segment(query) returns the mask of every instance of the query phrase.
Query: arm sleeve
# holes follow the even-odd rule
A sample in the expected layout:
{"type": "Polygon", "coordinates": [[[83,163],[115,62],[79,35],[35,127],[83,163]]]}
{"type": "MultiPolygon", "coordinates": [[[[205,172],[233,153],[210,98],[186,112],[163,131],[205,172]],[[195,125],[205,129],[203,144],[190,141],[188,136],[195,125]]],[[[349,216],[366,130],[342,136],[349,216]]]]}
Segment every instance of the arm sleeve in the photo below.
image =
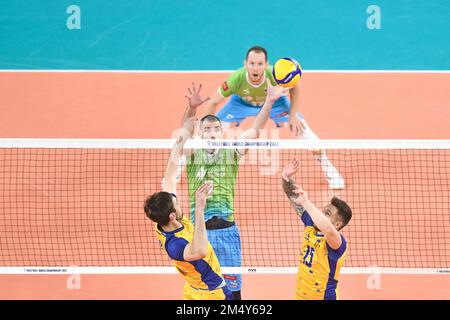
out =
{"type": "Polygon", "coordinates": [[[311,226],[315,225],[314,224],[313,220],[312,219],[307,211],[303,211],[303,214],[301,215],[301,219],[304,224],[306,227],[311,226]]]}
{"type": "Polygon", "coordinates": [[[180,261],[184,261],[184,252],[186,245],[187,247],[188,241],[185,239],[181,238],[177,238],[168,242],[168,244],[166,241],[166,250],[168,254],[171,259],[180,261]]]}
{"type": "Polygon", "coordinates": [[[346,240],[342,234],[340,235],[342,240],[341,246],[338,249],[334,249],[329,246],[327,242],[327,245],[326,243],[328,251],[333,253],[336,257],[337,258],[341,257],[345,251],[347,245],[346,240]]]}
{"type": "Polygon", "coordinates": [[[227,97],[228,97],[234,93],[235,93],[236,89],[238,75],[238,71],[236,71],[229,76],[227,80],[222,83],[219,89],[221,95],[226,98],[227,97]]]}

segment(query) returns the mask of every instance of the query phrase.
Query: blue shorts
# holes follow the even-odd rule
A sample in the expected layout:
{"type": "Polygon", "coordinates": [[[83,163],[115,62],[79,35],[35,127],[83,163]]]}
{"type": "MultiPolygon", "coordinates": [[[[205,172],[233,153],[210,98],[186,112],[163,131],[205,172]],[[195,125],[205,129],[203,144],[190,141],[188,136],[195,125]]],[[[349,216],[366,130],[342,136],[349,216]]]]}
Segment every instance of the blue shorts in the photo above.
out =
{"type": "MultiPolygon", "coordinates": [[[[257,115],[261,109],[261,107],[256,107],[249,104],[238,95],[232,95],[226,105],[217,113],[217,117],[223,122],[237,122],[238,126],[241,122],[248,117],[253,117],[257,115]]],[[[270,113],[270,119],[272,119],[278,127],[281,127],[280,123],[288,121],[288,116],[290,108],[290,102],[288,98],[283,96],[276,101],[273,106],[270,113]]]]}
{"type": "MultiPolygon", "coordinates": [[[[241,267],[242,263],[241,248],[241,243],[239,231],[236,225],[228,228],[209,230],[207,230],[208,239],[214,249],[220,263],[221,267],[241,267]]],[[[242,280],[242,274],[223,274],[225,280],[230,291],[237,291],[241,290],[242,280]]]]}

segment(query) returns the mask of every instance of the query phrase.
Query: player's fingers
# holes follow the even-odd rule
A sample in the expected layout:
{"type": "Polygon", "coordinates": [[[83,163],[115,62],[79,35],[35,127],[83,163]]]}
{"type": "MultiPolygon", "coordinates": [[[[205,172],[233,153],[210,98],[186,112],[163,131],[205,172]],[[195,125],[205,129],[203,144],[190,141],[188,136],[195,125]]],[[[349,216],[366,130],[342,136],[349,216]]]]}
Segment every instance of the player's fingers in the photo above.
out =
{"type": "Polygon", "coordinates": [[[207,188],[207,184],[202,185],[197,191],[197,194],[200,195],[204,195],[206,192],[207,188]]]}
{"type": "Polygon", "coordinates": [[[293,129],[293,125],[291,124],[289,124],[289,130],[291,133],[293,129]]]}
{"type": "Polygon", "coordinates": [[[190,88],[188,88],[188,91],[191,96],[192,94],[192,92],[190,88]]]}
{"type": "Polygon", "coordinates": [[[205,195],[208,196],[210,196],[212,192],[213,187],[212,183],[208,182],[209,183],[206,183],[205,195]]]}
{"type": "Polygon", "coordinates": [[[192,87],[194,92],[196,92],[196,89],[195,84],[196,83],[192,82],[192,87]]]}
{"type": "Polygon", "coordinates": [[[210,186],[210,183],[209,182],[205,182],[202,187],[202,191],[207,191],[210,186]]]}
{"type": "Polygon", "coordinates": [[[204,186],[206,190],[209,190],[212,186],[212,182],[210,181],[206,181],[208,182],[205,182],[204,186]]]}
{"type": "Polygon", "coordinates": [[[202,86],[202,84],[200,84],[198,89],[197,92],[198,93],[200,93],[202,86]]]}
{"type": "Polygon", "coordinates": [[[206,184],[202,184],[197,190],[197,192],[200,192],[204,189],[206,184]]]}

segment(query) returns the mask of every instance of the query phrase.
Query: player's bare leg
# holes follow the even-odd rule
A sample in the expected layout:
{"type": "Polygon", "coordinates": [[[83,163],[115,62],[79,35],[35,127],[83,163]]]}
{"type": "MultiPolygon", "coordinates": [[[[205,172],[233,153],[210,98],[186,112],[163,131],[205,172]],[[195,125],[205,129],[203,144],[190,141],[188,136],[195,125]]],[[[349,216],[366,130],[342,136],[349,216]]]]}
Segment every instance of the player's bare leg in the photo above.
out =
{"type": "MultiPolygon", "coordinates": [[[[325,150],[314,150],[313,153],[314,157],[320,162],[322,169],[329,184],[330,189],[343,189],[345,186],[345,182],[341,175],[328,158],[325,150]]],[[[319,138],[311,129],[306,122],[301,114],[297,112],[296,116],[299,121],[303,124],[303,133],[296,138],[302,139],[313,140],[319,140],[319,138]]]]}

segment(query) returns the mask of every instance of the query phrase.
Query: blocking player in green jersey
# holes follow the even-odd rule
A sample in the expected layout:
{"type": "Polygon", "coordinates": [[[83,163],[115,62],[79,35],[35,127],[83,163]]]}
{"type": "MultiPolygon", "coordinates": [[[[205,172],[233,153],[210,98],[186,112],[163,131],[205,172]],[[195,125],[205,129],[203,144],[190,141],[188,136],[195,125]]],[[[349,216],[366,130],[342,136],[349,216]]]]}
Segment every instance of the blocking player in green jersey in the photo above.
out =
{"type": "MultiPolygon", "coordinates": [[[[272,74],[272,66],[268,64],[267,52],[263,47],[255,46],[248,50],[244,62],[244,66],[231,74],[226,81],[224,81],[212,98],[205,103],[205,115],[214,114],[217,106],[226,99],[230,98],[221,110],[217,113],[217,117],[223,122],[228,124],[231,128],[241,125],[239,124],[248,117],[252,117],[257,115],[266,98],[267,81],[273,85],[277,85],[272,74]]],[[[290,131],[294,133],[299,139],[308,139],[319,140],[318,136],[312,131],[299,111],[300,99],[300,80],[290,91],[290,100],[285,96],[279,98],[274,104],[269,117],[275,122],[278,128],[287,123],[290,131]]],[[[346,183],[329,159],[324,151],[314,153],[315,157],[320,163],[331,189],[343,189],[346,183]]]]}
{"type": "MultiPolygon", "coordinates": [[[[240,158],[246,154],[247,148],[237,148],[235,149],[217,149],[183,150],[186,157],[186,169],[190,202],[191,218],[194,219],[195,199],[195,192],[203,183],[212,182],[213,188],[213,195],[207,200],[204,212],[208,239],[212,245],[222,267],[242,267],[240,234],[235,222],[234,211],[234,196],[240,158]]],[[[288,94],[288,89],[266,83],[267,93],[263,103],[250,129],[246,130],[239,138],[244,139],[253,139],[258,137],[260,128],[263,128],[269,117],[274,102],[288,94]]],[[[217,139],[223,139],[224,132],[220,119],[213,115],[207,115],[200,120],[200,135],[202,139],[212,140],[217,139]]],[[[184,119],[195,116],[196,108],[205,101],[199,96],[200,86],[197,90],[194,85],[188,97],[189,106],[184,116],[184,119]]],[[[242,280],[240,274],[224,274],[224,278],[230,291],[232,291],[234,299],[240,300],[242,280]]]]}

